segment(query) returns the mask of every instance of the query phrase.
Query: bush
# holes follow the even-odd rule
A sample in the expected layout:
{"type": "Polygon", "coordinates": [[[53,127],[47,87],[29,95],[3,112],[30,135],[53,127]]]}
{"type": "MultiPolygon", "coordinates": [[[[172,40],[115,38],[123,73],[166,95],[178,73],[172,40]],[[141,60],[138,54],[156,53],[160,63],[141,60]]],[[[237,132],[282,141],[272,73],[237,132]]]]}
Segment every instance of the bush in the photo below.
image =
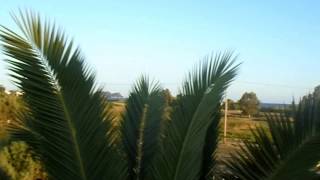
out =
{"type": "Polygon", "coordinates": [[[34,158],[30,149],[25,143],[21,142],[14,142],[8,145],[9,146],[4,147],[0,153],[0,164],[3,170],[14,180],[20,180],[41,179],[46,179],[46,175],[43,170],[39,161],[34,158]]]}

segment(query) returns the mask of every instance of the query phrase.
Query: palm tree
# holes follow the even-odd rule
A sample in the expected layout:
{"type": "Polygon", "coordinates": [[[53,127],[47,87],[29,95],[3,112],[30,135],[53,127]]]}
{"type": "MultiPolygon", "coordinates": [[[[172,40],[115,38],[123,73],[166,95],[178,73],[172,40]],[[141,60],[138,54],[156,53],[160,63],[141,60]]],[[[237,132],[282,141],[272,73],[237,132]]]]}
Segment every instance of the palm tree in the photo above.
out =
{"type": "Polygon", "coordinates": [[[20,18],[14,17],[15,21],[23,33],[20,35],[4,27],[1,31],[1,40],[3,44],[3,53],[9,57],[5,60],[9,65],[10,74],[16,84],[25,94],[24,100],[28,107],[29,111],[20,116],[22,122],[10,129],[13,140],[21,140],[26,142],[43,162],[50,179],[75,179],[79,180],[96,179],[124,179],[126,172],[126,164],[120,160],[119,154],[113,145],[110,134],[112,116],[104,110],[106,103],[102,97],[101,91],[95,84],[95,76],[85,64],[84,59],[79,48],[74,48],[73,43],[55,26],[47,22],[42,22],[39,17],[32,13],[23,14],[20,18]]]}
{"type": "Polygon", "coordinates": [[[165,101],[163,91],[159,84],[160,83],[150,83],[149,79],[143,75],[137,83],[130,94],[126,105],[126,109],[123,115],[123,118],[121,126],[122,138],[124,149],[128,159],[129,179],[144,179],[149,170],[149,165],[151,164],[159,146],[160,140],[160,130],[164,120],[165,106],[165,101]]]}
{"type": "Polygon", "coordinates": [[[188,77],[183,84],[182,90],[178,96],[169,119],[165,119],[164,111],[165,107],[165,101],[162,89],[157,83],[152,86],[150,82],[146,78],[142,77],[137,83],[129,97],[124,115],[122,126],[123,142],[128,159],[130,179],[173,179],[177,180],[188,179],[209,179],[213,176],[211,171],[215,162],[215,158],[214,153],[217,147],[218,135],[218,126],[220,119],[220,104],[224,91],[235,76],[239,65],[234,65],[235,58],[231,53],[219,54],[206,59],[188,75],[188,77]],[[184,168],[189,166],[190,169],[184,168]],[[189,175],[193,172],[193,176],[189,175]]]}
{"type": "Polygon", "coordinates": [[[97,179],[168,179],[179,180],[210,179],[212,175],[212,168],[215,163],[215,151],[217,146],[220,103],[226,89],[236,76],[240,64],[235,64],[236,57],[229,52],[219,53],[214,56],[208,57],[188,75],[175,102],[169,115],[165,114],[164,108],[165,104],[161,86],[157,83],[151,83],[147,77],[142,77],[133,88],[122,116],[120,126],[120,141],[116,141],[112,124],[114,117],[110,110],[104,110],[108,104],[103,97],[101,90],[95,83],[95,76],[85,63],[85,60],[79,48],[75,48],[71,40],[67,39],[65,34],[54,25],[47,21],[42,21],[38,15],[30,12],[13,18],[23,34],[20,35],[2,26],[0,36],[4,53],[7,57],[6,61],[9,66],[10,74],[17,86],[25,93],[24,100],[28,107],[26,112],[19,116],[20,122],[11,127],[10,131],[12,140],[24,141],[31,147],[35,154],[42,162],[48,174],[49,179],[63,180],[68,179],[84,180],[97,179]]]}
{"type": "Polygon", "coordinates": [[[215,151],[217,147],[218,135],[218,126],[220,119],[219,112],[223,94],[229,83],[234,79],[239,65],[233,65],[236,58],[231,53],[219,54],[206,59],[190,73],[188,75],[184,83],[181,91],[176,101],[172,111],[171,118],[165,133],[166,138],[163,141],[160,151],[157,155],[155,162],[152,166],[152,179],[163,180],[171,179],[178,180],[212,179],[211,172],[215,162],[215,151]]]}
{"type": "Polygon", "coordinates": [[[256,141],[244,141],[239,151],[232,154],[231,160],[226,161],[226,164],[229,168],[232,174],[242,179],[254,180],[269,179],[275,180],[294,179],[303,179],[307,180],[312,179],[319,179],[318,169],[316,167],[320,158],[320,131],[319,109],[320,101],[312,95],[304,97],[302,101],[299,104],[297,110],[293,104],[293,116],[289,114],[275,115],[270,115],[267,117],[270,132],[259,126],[256,131],[251,131],[256,141]]]}

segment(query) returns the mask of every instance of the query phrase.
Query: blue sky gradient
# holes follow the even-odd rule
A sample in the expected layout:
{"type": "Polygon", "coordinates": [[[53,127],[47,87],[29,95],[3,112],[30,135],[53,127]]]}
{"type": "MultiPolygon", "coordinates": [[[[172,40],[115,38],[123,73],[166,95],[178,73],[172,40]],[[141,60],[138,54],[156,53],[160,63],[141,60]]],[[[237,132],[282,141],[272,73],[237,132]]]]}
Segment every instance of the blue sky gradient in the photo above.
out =
{"type": "MultiPolygon", "coordinates": [[[[289,103],[293,96],[297,98],[311,91],[316,85],[320,84],[320,20],[320,1],[251,1],[247,0],[241,1],[230,0],[220,1],[104,1],[86,1],[58,0],[52,1],[30,0],[0,0],[0,24],[15,29],[16,27],[8,13],[27,8],[38,12],[42,15],[56,21],[81,47],[87,58],[88,64],[96,70],[99,84],[104,85],[106,90],[119,91],[126,96],[133,82],[143,73],[147,74],[163,83],[164,87],[168,88],[176,93],[187,71],[191,69],[201,58],[213,51],[226,50],[234,50],[239,56],[239,62],[243,62],[239,76],[228,91],[228,96],[233,99],[238,99],[246,91],[254,91],[263,102],[289,103]]],[[[4,61],[0,61],[0,83],[10,88],[14,88],[7,79],[4,61]]]]}

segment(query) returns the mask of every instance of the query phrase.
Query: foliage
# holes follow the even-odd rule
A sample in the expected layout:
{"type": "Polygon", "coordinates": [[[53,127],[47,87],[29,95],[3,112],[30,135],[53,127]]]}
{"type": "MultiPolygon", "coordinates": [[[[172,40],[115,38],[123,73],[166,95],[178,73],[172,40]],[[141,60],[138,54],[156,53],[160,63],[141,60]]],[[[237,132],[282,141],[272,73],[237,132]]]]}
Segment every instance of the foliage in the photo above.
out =
{"type": "Polygon", "coordinates": [[[239,66],[235,64],[236,57],[228,52],[206,58],[194,71],[190,73],[184,83],[179,97],[175,102],[169,116],[165,115],[164,107],[166,103],[161,89],[157,84],[153,86],[146,78],[140,79],[134,87],[130,94],[120,126],[121,132],[121,145],[116,141],[112,124],[114,117],[99,87],[95,86],[95,76],[85,64],[79,48],[74,48],[73,43],[54,25],[32,13],[26,13],[14,18],[22,33],[20,35],[4,27],[0,30],[3,52],[7,57],[6,61],[9,66],[10,74],[16,84],[24,93],[24,101],[27,107],[26,111],[19,114],[17,122],[12,124],[10,130],[12,141],[24,141],[31,149],[44,166],[49,179],[63,180],[68,179],[87,180],[92,179],[172,179],[178,180],[192,179],[210,179],[215,161],[214,155],[217,147],[220,104],[225,90],[235,77],[239,66]],[[166,121],[162,121],[167,117],[171,117],[166,121]]]}
{"type": "Polygon", "coordinates": [[[277,180],[288,179],[319,179],[319,175],[316,174],[318,161],[320,158],[320,147],[319,145],[320,141],[319,130],[320,126],[319,117],[320,113],[319,109],[320,101],[316,99],[312,94],[304,98],[299,104],[297,109],[294,108],[294,121],[291,116],[284,114],[282,115],[268,116],[268,123],[271,135],[270,137],[263,128],[258,127],[257,131],[252,132],[255,138],[255,142],[243,141],[244,145],[241,145],[241,150],[232,154],[232,160],[227,161],[226,164],[230,169],[231,173],[243,179],[248,179],[252,180],[257,179],[273,179],[277,180]]]}
{"type": "Polygon", "coordinates": [[[79,48],[74,48],[72,41],[69,41],[61,31],[47,21],[43,21],[36,15],[32,13],[26,13],[19,18],[14,17],[15,21],[22,32],[20,35],[4,27],[1,30],[0,35],[4,54],[8,57],[6,61],[9,66],[10,74],[17,86],[25,93],[24,100],[28,107],[28,111],[20,115],[20,122],[13,125],[10,129],[12,140],[25,141],[43,163],[50,179],[75,179],[79,180],[96,179],[122,179],[126,175],[125,164],[120,158],[118,153],[110,142],[112,137],[109,133],[111,128],[111,121],[114,117],[104,111],[106,103],[103,99],[101,91],[95,86],[95,76],[85,64],[79,48]]]}
{"type": "Polygon", "coordinates": [[[5,92],[5,87],[1,85],[0,86],[0,95],[3,95],[5,92]]]}
{"type": "Polygon", "coordinates": [[[35,159],[32,155],[31,149],[24,143],[22,142],[14,142],[9,145],[3,148],[1,152],[0,153],[0,163],[2,168],[8,173],[11,178],[9,179],[18,180],[43,179],[44,180],[46,179],[46,175],[42,169],[42,167],[39,161],[35,159]]]}
{"type": "MultiPolygon", "coordinates": [[[[213,178],[216,161],[215,155],[218,141],[221,103],[226,89],[236,76],[239,65],[235,64],[236,57],[230,52],[220,53],[206,58],[189,74],[184,82],[177,98],[173,99],[168,91],[162,89],[158,83],[153,83],[145,76],[139,79],[131,91],[119,124],[120,133],[114,130],[113,125],[115,118],[109,103],[104,100],[102,90],[95,85],[95,76],[87,66],[79,48],[74,48],[73,43],[54,25],[42,20],[32,12],[14,18],[22,33],[20,35],[4,27],[0,30],[0,36],[4,53],[7,57],[6,61],[9,66],[10,74],[17,86],[25,93],[23,99],[27,108],[20,112],[19,105],[14,104],[19,100],[4,96],[4,88],[0,88],[0,101],[4,120],[15,118],[9,128],[12,144],[4,148],[0,154],[1,165],[0,173],[9,175],[13,179],[32,179],[36,178],[88,180],[92,179],[185,180],[208,180],[213,178]],[[48,174],[43,174],[43,167],[48,174]],[[116,135],[119,140],[115,140],[116,135]]],[[[316,92],[303,98],[297,107],[293,106],[293,114],[268,115],[267,120],[268,128],[258,126],[252,133],[253,139],[243,141],[239,150],[231,155],[231,159],[225,162],[230,172],[225,174],[225,177],[237,179],[314,179],[318,177],[320,154],[320,130],[319,109],[320,101],[316,92]]],[[[239,102],[243,111],[250,116],[257,113],[259,101],[254,93],[245,93],[239,102]]]]}
{"type": "Polygon", "coordinates": [[[218,125],[220,120],[219,111],[224,91],[228,86],[230,82],[234,79],[238,69],[238,65],[233,65],[236,58],[232,56],[232,53],[225,53],[213,56],[206,59],[189,74],[183,85],[181,92],[177,98],[171,114],[171,120],[168,125],[164,136],[166,137],[163,141],[160,151],[157,155],[152,167],[152,177],[149,179],[166,180],[168,179],[177,180],[212,179],[211,171],[215,163],[215,151],[217,146],[218,134],[218,125]]]}
{"type": "MultiPolygon", "coordinates": [[[[238,103],[233,101],[234,100],[228,99],[227,98],[228,104],[228,110],[239,110],[240,108],[238,103]]],[[[222,104],[222,107],[224,110],[225,106],[225,100],[222,104]]]]}
{"type": "Polygon", "coordinates": [[[2,148],[0,154],[0,165],[2,168],[2,173],[3,173],[0,177],[4,177],[6,173],[6,175],[12,179],[35,179],[39,177],[42,179],[45,179],[45,175],[42,170],[40,163],[35,160],[31,156],[30,150],[25,143],[18,142],[14,142],[10,144],[7,144],[8,138],[7,128],[13,123],[17,122],[17,114],[21,113],[24,109],[23,98],[15,93],[15,91],[10,91],[10,94],[5,93],[5,88],[1,85],[0,100],[0,117],[1,133],[0,138],[2,142],[2,148]]]}
{"type": "Polygon", "coordinates": [[[259,101],[255,93],[253,92],[247,93],[249,92],[245,92],[242,96],[239,102],[240,107],[244,114],[249,115],[249,117],[258,113],[259,107],[259,101]]]}
{"type": "Polygon", "coordinates": [[[13,121],[14,121],[17,112],[20,111],[23,105],[22,104],[21,98],[15,95],[12,94],[8,95],[6,94],[0,97],[0,120],[1,122],[10,120],[13,121]]]}
{"type": "Polygon", "coordinates": [[[173,109],[172,107],[174,106],[176,99],[171,93],[169,89],[165,89],[162,91],[165,101],[164,116],[164,120],[166,121],[168,121],[164,123],[167,123],[171,118],[170,116],[171,114],[173,109]]]}
{"type": "Polygon", "coordinates": [[[0,166],[0,174],[1,180],[11,180],[11,178],[3,168],[3,167],[0,166]]]}
{"type": "Polygon", "coordinates": [[[172,95],[169,89],[165,89],[162,91],[165,99],[165,101],[167,105],[168,106],[172,105],[175,99],[172,95]]]}
{"type": "Polygon", "coordinates": [[[23,110],[24,106],[21,97],[14,94],[6,94],[4,90],[0,92],[0,128],[0,139],[5,139],[7,134],[6,131],[6,129],[9,123],[14,123],[14,122],[16,119],[16,114],[23,110]]]}
{"type": "Polygon", "coordinates": [[[126,106],[126,110],[124,113],[121,128],[122,126],[122,138],[124,149],[128,159],[129,179],[144,179],[148,171],[159,146],[160,139],[161,125],[164,117],[165,105],[166,101],[162,89],[157,82],[152,84],[147,77],[141,77],[134,87],[129,96],[126,106]]]}
{"type": "Polygon", "coordinates": [[[316,86],[318,87],[315,87],[313,94],[313,95],[315,98],[320,100],[320,85],[316,86]]]}

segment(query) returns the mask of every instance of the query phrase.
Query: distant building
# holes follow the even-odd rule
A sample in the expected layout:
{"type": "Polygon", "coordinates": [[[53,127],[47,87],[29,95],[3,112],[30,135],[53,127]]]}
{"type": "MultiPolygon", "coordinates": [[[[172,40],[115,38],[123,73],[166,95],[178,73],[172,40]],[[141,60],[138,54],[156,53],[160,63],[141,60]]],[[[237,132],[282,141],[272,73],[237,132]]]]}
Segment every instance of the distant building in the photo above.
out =
{"type": "Polygon", "coordinates": [[[22,91],[10,90],[5,90],[5,93],[9,95],[22,96],[23,94],[23,92],[22,91]]]}
{"type": "Polygon", "coordinates": [[[107,99],[107,100],[112,101],[118,101],[125,100],[125,98],[118,92],[114,93],[108,92],[110,91],[106,91],[103,93],[104,95],[107,99]]]}

